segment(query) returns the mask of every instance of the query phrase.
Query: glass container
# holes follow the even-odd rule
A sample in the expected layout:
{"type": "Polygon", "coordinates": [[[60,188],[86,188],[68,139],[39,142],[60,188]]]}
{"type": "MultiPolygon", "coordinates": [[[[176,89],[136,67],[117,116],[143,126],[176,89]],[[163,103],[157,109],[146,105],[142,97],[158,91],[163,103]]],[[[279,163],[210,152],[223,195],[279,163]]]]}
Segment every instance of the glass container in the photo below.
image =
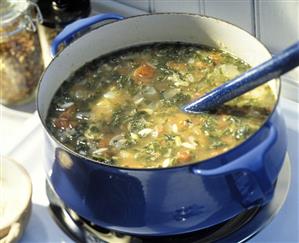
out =
{"type": "Polygon", "coordinates": [[[38,81],[43,70],[43,62],[41,56],[41,50],[38,37],[36,23],[42,22],[42,17],[37,5],[35,3],[25,0],[21,1],[5,0],[1,0],[0,18],[0,103],[7,105],[11,105],[25,103],[31,100],[34,96],[38,81]]]}

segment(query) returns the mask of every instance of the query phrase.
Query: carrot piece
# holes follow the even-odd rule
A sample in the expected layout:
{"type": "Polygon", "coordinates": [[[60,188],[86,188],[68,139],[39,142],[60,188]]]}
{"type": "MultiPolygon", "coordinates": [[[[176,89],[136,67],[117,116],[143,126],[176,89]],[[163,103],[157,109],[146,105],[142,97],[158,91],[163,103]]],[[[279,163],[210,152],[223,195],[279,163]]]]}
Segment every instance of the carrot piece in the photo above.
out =
{"type": "Polygon", "coordinates": [[[109,139],[105,138],[102,139],[101,138],[98,144],[100,148],[104,148],[108,147],[109,143],[109,139]]]}
{"type": "Polygon", "coordinates": [[[213,62],[215,64],[219,64],[222,58],[222,57],[220,53],[213,53],[209,55],[209,57],[213,62]]]}
{"type": "Polygon", "coordinates": [[[192,157],[189,151],[179,151],[177,154],[177,159],[179,163],[183,163],[188,162],[190,161],[192,157]]]}
{"type": "Polygon", "coordinates": [[[146,63],[141,65],[133,72],[133,76],[132,77],[135,82],[139,84],[147,84],[151,82],[151,81],[154,77],[156,73],[156,69],[152,66],[146,63]]]}
{"type": "Polygon", "coordinates": [[[158,125],[157,127],[156,125],[156,129],[159,134],[164,132],[165,129],[164,128],[162,125],[158,125]]]}
{"type": "Polygon", "coordinates": [[[200,69],[204,69],[204,68],[208,67],[208,64],[204,62],[200,61],[198,61],[194,63],[194,66],[200,69]]]}

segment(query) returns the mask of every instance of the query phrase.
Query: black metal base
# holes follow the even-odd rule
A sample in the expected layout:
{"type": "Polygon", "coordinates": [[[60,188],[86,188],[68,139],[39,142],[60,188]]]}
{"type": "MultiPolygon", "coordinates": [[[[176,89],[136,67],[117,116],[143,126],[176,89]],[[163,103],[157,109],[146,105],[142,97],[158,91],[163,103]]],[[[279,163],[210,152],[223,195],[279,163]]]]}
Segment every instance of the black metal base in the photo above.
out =
{"type": "Polygon", "coordinates": [[[77,242],[95,242],[104,243],[108,242],[127,243],[166,243],[170,242],[174,243],[178,242],[183,243],[194,243],[222,241],[225,242],[242,242],[247,240],[257,233],[266,225],[267,225],[279,210],[286,198],[290,181],[290,163],[287,156],[286,160],[279,176],[276,187],[273,199],[270,203],[262,208],[254,208],[246,211],[227,221],[206,229],[186,234],[172,236],[158,237],[145,237],[124,235],[118,232],[114,232],[96,225],[81,217],[73,211],[65,206],[59,198],[47,180],[46,187],[47,195],[50,203],[49,208],[54,219],[67,235],[77,242]]]}

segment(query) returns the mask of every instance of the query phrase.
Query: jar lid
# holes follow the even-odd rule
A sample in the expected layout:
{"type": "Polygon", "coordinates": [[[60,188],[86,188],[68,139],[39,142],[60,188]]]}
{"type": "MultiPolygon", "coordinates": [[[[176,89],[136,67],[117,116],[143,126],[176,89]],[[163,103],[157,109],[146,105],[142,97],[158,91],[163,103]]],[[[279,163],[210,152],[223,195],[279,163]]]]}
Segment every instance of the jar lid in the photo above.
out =
{"type": "Polygon", "coordinates": [[[0,33],[2,38],[1,41],[11,36],[16,34],[25,29],[28,31],[36,32],[36,23],[42,23],[42,17],[39,9],[36,3],[26,0],[0,0],[0,7],[1,5],[0,12],[0,33]],[[33,10],[35,10],[35,15],[33,10]]]}
{"type": "Polygon", "coordinates": [[[78,0],[74,1],[70,0],[38,0],[38,5],[42,14],[43,18],[43,25],[53,28],[60,28],[64,27],[68,24],[78,19],[86,17],[90,14],[90,0],[78,0]]]}
{"type": "Polygon", "coordinates": [[[1,21],[0,25],[4,25],[9,24],[16,19],[26,11],[29,5],[29,2],[26,0],[17,1],[11,0],[1,0],[1,1],[0,15],[1,21]]]}

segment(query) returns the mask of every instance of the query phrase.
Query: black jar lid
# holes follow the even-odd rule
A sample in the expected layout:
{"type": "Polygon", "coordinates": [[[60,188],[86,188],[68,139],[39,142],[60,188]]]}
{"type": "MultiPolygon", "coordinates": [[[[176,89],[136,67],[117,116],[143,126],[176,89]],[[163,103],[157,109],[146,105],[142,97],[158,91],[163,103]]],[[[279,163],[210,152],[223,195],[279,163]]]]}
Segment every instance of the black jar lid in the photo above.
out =
{"type": "Polygon", "coordinates": [[[61,28],[74,21],[81,18],[87,17],[90,13],[90,0],[75,0],[77,1],[69,0],[38,0],[38,5],[41,11],[43,18],[43,25],[53,28],[61,28]]]}

